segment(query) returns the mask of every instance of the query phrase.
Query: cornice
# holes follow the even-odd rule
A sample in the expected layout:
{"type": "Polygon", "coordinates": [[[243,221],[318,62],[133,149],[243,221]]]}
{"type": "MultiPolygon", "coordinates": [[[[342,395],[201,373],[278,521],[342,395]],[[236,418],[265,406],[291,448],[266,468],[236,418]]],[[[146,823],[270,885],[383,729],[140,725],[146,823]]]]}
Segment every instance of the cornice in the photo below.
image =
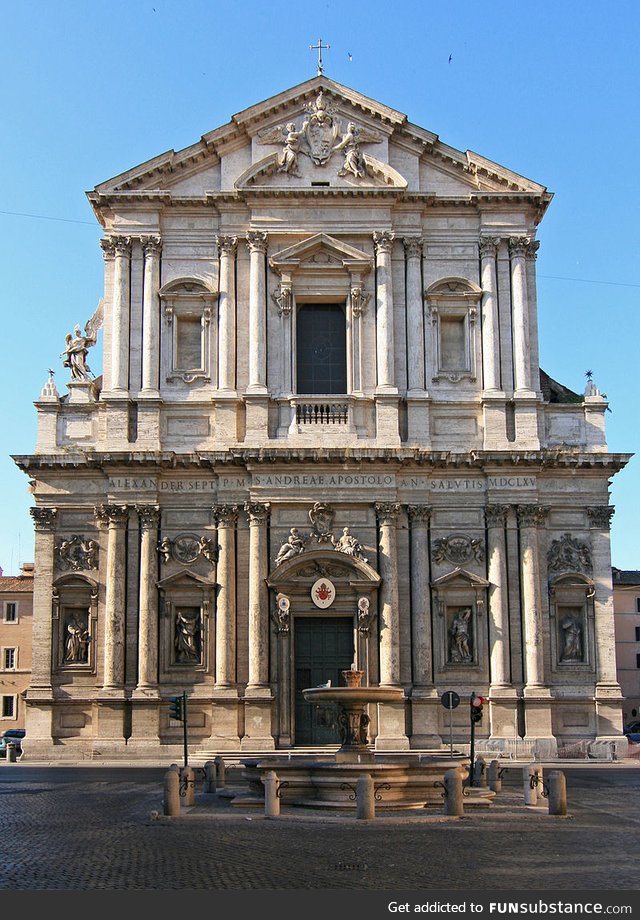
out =
{"type": "Polygon", "coordinates": [[[234,448],[218,451],[207,451],[179,454],[170,451],[164,452],[79,452],[72,454],[13,455],[12,459],[23,472],[30,473],[40,469],[66,471],[97,470],[107,473],[115,468],[133,467],[137,470],[211,469],[220,466],[240,466],[261,468],[265,465],[296,463],[356,464],[369,463],[386,464],[391,468],[406,470],[407,466],[417,466],[425,469],[484,472],[488,468],[505,468],[543,472],[556,469],[588,470],[605,470],[611,474],[624,468],[634,454],[610,453],[576,453],[557,451],[474,451],[470,453],[455,453],[407,448],[289,448],[282,446],[264,448],[234,448]]]}

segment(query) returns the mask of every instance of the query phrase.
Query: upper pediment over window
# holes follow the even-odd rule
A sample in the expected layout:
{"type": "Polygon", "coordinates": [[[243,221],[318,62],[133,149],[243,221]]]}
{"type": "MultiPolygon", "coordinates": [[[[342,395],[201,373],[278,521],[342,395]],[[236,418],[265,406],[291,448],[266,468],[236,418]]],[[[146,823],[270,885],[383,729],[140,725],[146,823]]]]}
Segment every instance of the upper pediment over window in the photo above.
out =
{"type": "Polygon", "coordinates": [[[305,270],[320,271],[334,268],[367,271],[372,267],[372,257],[366,253],[326,234],[317,234],[309,238],[276,253],[270,258],[270,264],[278,273],[300,269],[305,270]]]}
{"type": "Polygon", "coordinates": [[[103,208],[116,201],[128,204],[155,200],[161,205],[194,201],[214,203],[219,196],[316,193],[337,194],[377,194],[386,190],[396,195],[424,194],[445,198],[467,198],[475,196],[525,196],[538,199],[543,210],[551,197],[544,187],[474,153],[459,151],[442,143],[437,135],[408,122],[405,115],[320,75],[234,115],[229,123],[203,135],[197,143],[178,151],[168,151],[97,186],[88,196],[100,218],[104,218],[103,208]]]}

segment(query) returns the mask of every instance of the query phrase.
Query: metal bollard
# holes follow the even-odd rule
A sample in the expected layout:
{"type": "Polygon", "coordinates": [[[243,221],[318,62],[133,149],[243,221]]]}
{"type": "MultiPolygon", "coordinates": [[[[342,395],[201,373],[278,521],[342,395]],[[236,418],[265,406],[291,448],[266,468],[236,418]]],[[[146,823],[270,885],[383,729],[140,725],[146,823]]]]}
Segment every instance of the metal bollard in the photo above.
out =
{"type": "Polygon", "coordinates": [[[374,796],[375,792],[374,783],[370,774],[362,774],[358,779],[356,785],[356,815],[357,819],[373,819],[375,816],[375,800],[374,796]]]}
{"type": "Polygon", "coordinates": [[[488,784],[490,789],[495,792],[501,791],[502,786],[500,762],[498,760],[494,760],[489,763],[488,770],[488,784]]]}
{"type": "Polygon", "coordinates": [[[225,765],[224,761],[222,757],[219,756],[215,758],[214,762],[216,766],[217,776],[217,784],[219,788],[225,788],[225,765]]]}
{"type": "Polygon", "coordinates": [[[276,817],[280,815],[280,800],[278,788],[278,778],[275,771],[267,771],[264,777],[263,782],[265,790],[265,817],[276,817]]]}
{"type": "Polygon", "coordinates": [[[482,755],[478,755],[475,762],[474,769],[474,786],[486,788],[487,786],[486,762],[482,755]]]}
{"type": "Polygon", "coordinates": [[[538,764],[528,764],[523,767],[523,779],[524,799],[525,805],[537,805],[539,797],[542,791],[542,767],[538,764]]]}
{"type": "Polygon", "coordinates": [[[177,771],[171,769],[165,773],[164,780],[164,788],[163,809],[164,815],[171,816],[180,816],[180,778],[177,771]]]}
{"type": "Polygon", "coordinates": [[[208,793],[216,793],[217,789],[217,783],[216,779],[217,775],[216,765],[214,761],[207,761],[204,765],[204,781],[203,792],[208,793]]]}
{"type": "Polygon", "coordinates": [[[462,776],[457,769],[452,769],[445,772],[444,777],[445,796],[444,797],[444,815],[459,816],[464,815],[463,790],[462,776]]]}
{"type": "Polygon", "coordinates": [[[548,802],[549,814],[558,815],[567,815],[566,781],[565,774],[561,771],[554,770],[549,772],[548,779],[548,802]]]}
{"type": "Polygon", "coordinates": [[[185,788],[185,793],[184,798],[186,806],[193,806],[195,803],[195,773],[192,767],[185,767],[181,772],[181,777],[182,783],[185,788]]]}

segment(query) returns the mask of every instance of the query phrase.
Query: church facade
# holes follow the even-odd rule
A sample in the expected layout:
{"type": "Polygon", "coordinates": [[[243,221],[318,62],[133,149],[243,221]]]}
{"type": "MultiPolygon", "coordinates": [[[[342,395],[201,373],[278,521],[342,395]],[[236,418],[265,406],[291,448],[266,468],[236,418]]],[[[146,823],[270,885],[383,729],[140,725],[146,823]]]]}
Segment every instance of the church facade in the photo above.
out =
{"type": "Polygon", "coordinates": [[[238,114],[183,151],[170,151],[97,186],[88,196],[104,232],[105,295],[89,321],[66,336],[65,363],[71,377],[63,396],[50,377],[37,401],[38,437],[34,454],[14,458],[30,478],[36,536],[32,681],[27,693],[27,757],[70,759],[96,752],[109,758],[180,756],[182,724],[170,718],[168,699],[186,692],[191,751],[252,752],[322,745],[337,741],[332,710],[305,703],[301,689],[340,679],[342,669],[358,668],[368,684],[405,688],[405,700],[371,707],[370,737],[380,751],[437,749],[449,741],[449,716],[440,696],[453,689],[463,702],[452,714],[455,743],[469,741],[469,694],[488,698],[476,735],[508,752],[523,738],[540,757],[580,739],[619,741],[622,696],[616,678],[611,579],[609,481],[629,457],[608,452],[603,422],[607,404],[591,380],[580,397],[539,371],[535,232],[553,196],[543,187],[476,154],[454,150],[398,112],[320,75],[238,114]],[[87,362],[103,326],[103,375],[95,379],[87,362]]]}

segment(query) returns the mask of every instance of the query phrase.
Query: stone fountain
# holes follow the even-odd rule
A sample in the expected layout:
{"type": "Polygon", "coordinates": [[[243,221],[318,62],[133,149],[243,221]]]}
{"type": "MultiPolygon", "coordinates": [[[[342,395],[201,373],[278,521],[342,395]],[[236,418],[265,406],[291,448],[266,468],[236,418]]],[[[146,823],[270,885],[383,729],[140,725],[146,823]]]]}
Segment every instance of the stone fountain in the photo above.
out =
{"type": "Polygon", "coordinates": [[[446,752],[430,754],[383,754],[374,752],[368,738],[369,716],[367,711],[368,705],[402,701],[405,697],[404,689],[395,687],[361,686],[363,673],[353,666],[342,672],[345,682],[341,687],[321,686],[303,689],[303,696],[310,702],[336,704],[339,712],[337,720],[341,735],[341,746],[334,756],[319,758],[268,757],[243,761],[245,778],[249,786],[249,796],[238,796],[237,804],[262,804],[264,800],[263,778],[268,771],[276,771],[280,785],[280,796],[283,804],[342,809],[354,807],[357,779],[366,772],[373,778],[377,809],[417,808],[431,805],[442,808],[443,777],[446,771],[457,767],[466,778],[469,762],[466,758],[452,759],[446,752]]]}

